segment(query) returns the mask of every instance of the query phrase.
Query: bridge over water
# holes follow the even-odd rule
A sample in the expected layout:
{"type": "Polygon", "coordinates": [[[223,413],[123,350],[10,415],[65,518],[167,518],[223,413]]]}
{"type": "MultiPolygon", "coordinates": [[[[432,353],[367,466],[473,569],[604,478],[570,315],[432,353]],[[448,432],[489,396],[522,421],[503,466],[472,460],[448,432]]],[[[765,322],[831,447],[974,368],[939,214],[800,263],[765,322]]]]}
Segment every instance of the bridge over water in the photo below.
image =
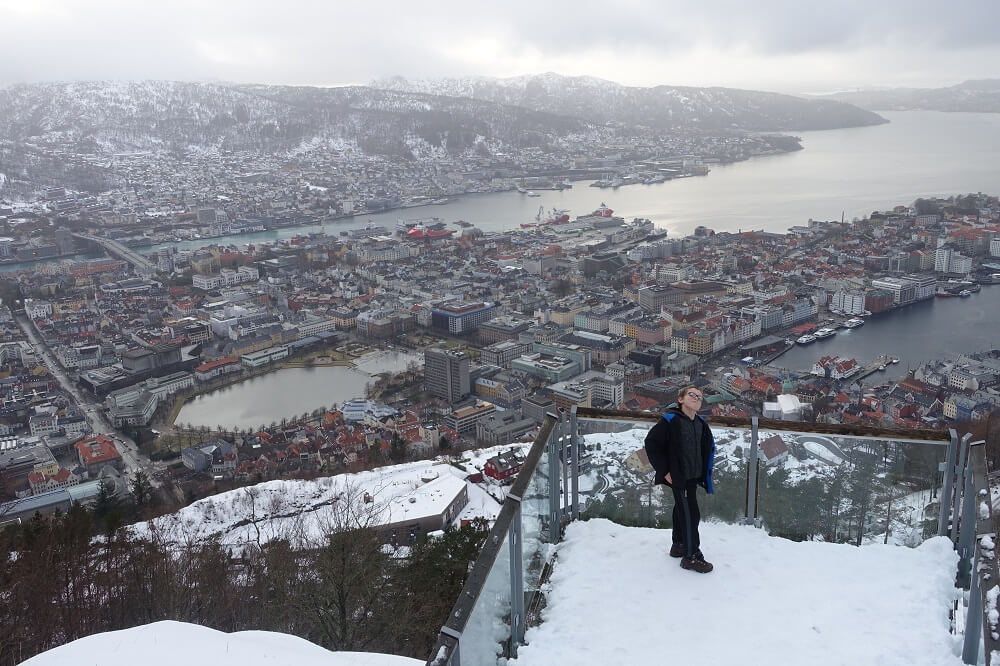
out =
{"type": "Polygon", "coordinates": [[[98,245],[111,255],[131,264],[137,274],[146,277],[151,277],[157,273],[157,265],[136,251],[116,241],[109,239],[88,234],[72,233],[73,237],[98,245]]]}

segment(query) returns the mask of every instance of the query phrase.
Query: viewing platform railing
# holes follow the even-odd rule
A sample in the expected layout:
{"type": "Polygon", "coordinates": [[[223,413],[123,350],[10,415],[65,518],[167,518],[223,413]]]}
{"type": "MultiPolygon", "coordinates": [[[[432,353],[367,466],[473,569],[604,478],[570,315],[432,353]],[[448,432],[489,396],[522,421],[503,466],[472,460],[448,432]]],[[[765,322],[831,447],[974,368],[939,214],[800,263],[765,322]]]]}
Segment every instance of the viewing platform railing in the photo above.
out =
{"type": "MultiPolygon", "coordinates": [[[[712,417],[709,422],[717,444],[714,479],[715,494],[707,497],[702,510],[703,517],[766,528],[770,534],[799,540],[812,538],[860,544],[881,540],[912,546],[937,535],[950,537],[960,557],[955,585],[968,591],[964,607],[955,609],[955,627],[964,628],[964,662],[975,663],[981,649],[990,665],[993,652],[1000,649],[1000,628],[995,617],[999,579],[984,445],[950,431],[891,429],[749,418],[712,417]]],[[[642,432],[624,441],[603,435],[654,425],[660,414],[580,407],[567,412],[547,414],[428,661],[428,666],[495,666],[498,659],[516,657],[527,626],[538,622],[543,589],[564,524],[582,517],[604,517],[630,526],[669,527],[672,498],[652,486],[652,473],[642,451],[642,432]]]]}

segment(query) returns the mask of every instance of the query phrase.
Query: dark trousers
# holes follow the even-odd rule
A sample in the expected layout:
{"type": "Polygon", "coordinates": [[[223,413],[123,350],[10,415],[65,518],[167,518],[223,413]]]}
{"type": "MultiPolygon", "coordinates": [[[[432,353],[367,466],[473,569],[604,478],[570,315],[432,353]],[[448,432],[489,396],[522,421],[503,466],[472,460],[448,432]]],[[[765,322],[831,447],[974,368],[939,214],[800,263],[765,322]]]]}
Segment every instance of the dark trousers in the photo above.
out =
{"type": "Polygon", "coordinates": [[[700,551],[700,539],[698,528],[700,521],[700,512],[697,500],[697,481],[690,480],[683,486],[675,485],[671,488],[673,492],[674,504],[672,516],[673,524],[672,541],[676,544],[684,544],[686,556],[691,557],[700,551]]]}

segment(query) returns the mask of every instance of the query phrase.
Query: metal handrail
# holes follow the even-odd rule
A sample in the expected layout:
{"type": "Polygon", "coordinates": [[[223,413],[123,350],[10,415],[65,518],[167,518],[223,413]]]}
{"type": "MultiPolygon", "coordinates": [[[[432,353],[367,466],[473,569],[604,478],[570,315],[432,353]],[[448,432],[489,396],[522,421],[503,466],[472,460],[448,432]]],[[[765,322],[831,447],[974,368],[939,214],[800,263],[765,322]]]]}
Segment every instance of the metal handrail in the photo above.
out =
{"type": "MultiPolygon", "coordinates": [[[[929,442],[946,444],[951,441],[950,431],[894,428],[883,428],[867,426],[840,424],[832,424],[777,420],[758,417],[739,417],[713,416],[709,419],[711,424],[723,427],[752,429],[754,419],[761,430],[805,433],[849,437],[859,439],[891,440],[902,442],[925,443],[929,442]]],[[[625,410],[579,407],[577,411],[577,418],[584,419],[645,422],[656,422],[662,415],[654,412],[638,412],[625,410]]]]}
{"type": "Polygon", "coordinates": [[[460,639],[486,581],[499,554],[507,541],[514,519],[519,516],[520,500],[528,489],[528,485],[547,446],[549,438],[559,420],[556,415],[548,413],[513,484],[504,501],[500,512],[446,622],[440,631],[439,637],[427,662],[427,666],[460,666],[460,639]]]}

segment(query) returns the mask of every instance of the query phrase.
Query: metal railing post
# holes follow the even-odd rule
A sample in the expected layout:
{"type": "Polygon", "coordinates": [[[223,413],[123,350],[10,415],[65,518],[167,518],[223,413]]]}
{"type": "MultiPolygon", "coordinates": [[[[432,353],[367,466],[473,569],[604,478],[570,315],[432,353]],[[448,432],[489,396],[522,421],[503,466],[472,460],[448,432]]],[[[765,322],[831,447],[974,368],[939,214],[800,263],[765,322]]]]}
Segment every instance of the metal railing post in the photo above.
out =
{"type": "Polygon", "coordinates": [[[940,504],[938,536],[946,536],[948,533],[948,510],[951,504],[951,494],[953,491],[953,480],[958,448],[958,436],[956,430],[950,428],[951,441],[948,447],[946,460],[942,472],[943,487],[939,499],[940,504]]]}
{"type": "Polygon", "coordinates": [[[957,584],[964,589],[969,589],[972,566],[973,551],[976,534],[976,508],[977,500],[975,494],[973,474],[973,468],[970,455],[970,464],[967,464],[964,475],[962,509],[959,525],[958,552],[960,557],[958,568],[957,584]]]}
{"type": "Polygon", "coordinates": [[[751,525],[756,517],[756,495],[758,455],[758,416],[753,416],[751,420],[751,444],[748,462],[748,472],[746,486],[746,496],[745,517],[744,524],[751,525]]]}
{"type": "Polygon", "coordinates": [[[559,459],[562,471],[562,484],[560,492],[561,503],[560,512],[560,516],[564,517],[568,515],[570,510],[570,497],[569,472],[570,462],[568,458],[571,438],[571,425],[565,412],[562,413],[562,435],[560,439],[560,452],[559,459]]]}
{"type": "Polygon", "coordinates": [[[559,540],[560,524],[559,499],[559,484],[560,480],[557,453],[557,446],[563,431],[563,422],[561,417],[553,429],[547,444],[547,451],[549,486],[549,533],[551,543],[555,543],[559,540]]]}
{"type": "Polygon", "coordinates": [[[962,494],[964,490],[964,475],[967,455],[968,443],[971,438],[971,433],[968,433],[961,438],[960,442],[958,460],[957,464],[953,472],[955,481],[954,490],[954,496],[952,502],[952,522],[950,534],[951,539],[957,546],[958,530],[958,525],[960,521],[960,502],[962,494]]]}
{"type": "Polygon", "coordinates": [[[447,666],[460,666],[461,664],[460,652],[461,642],[461,632],[456,631],[446,625],[442,628],[440,633],[454,640],[454,646],[450,652],[450,654],[445,656],[447,666]]]}
{"type": "Polygon", "coordinates": [[[510,528],[509,544],[510,562],[511,605],[511,656],[516,658],[518,645],[523,644],[525,627],[525,601],[523,575],[523,548],[520,499],[509,495],[508,497],[518,502],[510,528]]]}
{"type": "Polygon", "coordinates": [[[579,519],[579,477],[580,473],[579,464],[579,449],[583,440],[579,434],[579,423],[577,419],[577,407],[575,404],[571,409],[570,420],[571,438],[570,442],[571,450],[571,464],[572,472],[571,477],[572,487],[571,516],[573,520],[579,519]]]}
{"type": "MultiPolygon", "coordinates": [[[[982,597],[980,587],[979,575],[972,575],[969,596],[969,603],[966,617],[964,642],[962,656],[964,664],[976,664],[978,660],[979,649],[982,642],[983,617],[982,612],[982,597]]],[[[979,548],[975,548],[972,571],[978,571],[979,563],[979,548]]]]}

